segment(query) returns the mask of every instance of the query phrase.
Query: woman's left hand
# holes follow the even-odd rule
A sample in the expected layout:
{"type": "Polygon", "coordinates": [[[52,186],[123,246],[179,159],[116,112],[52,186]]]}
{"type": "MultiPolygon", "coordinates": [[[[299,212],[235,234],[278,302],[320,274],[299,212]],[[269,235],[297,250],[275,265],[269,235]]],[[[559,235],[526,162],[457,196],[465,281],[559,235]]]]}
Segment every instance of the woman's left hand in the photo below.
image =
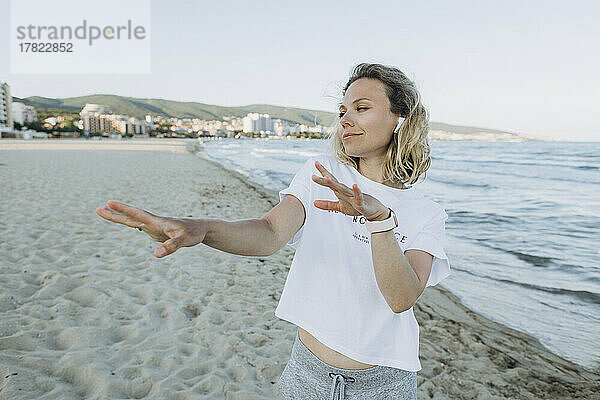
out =
{"type": "Polygon", "coordinates": [[[316,160],[315,165],[324,177],[319,177],[315,175],[311,176],[314,182],[323,186],[329,187],[334,193],[339,200],[338,202],[321,200],[315,200],[314,204],[318,209],[338,211],[348,215],[362,215],[368,220],[382,220],[387,218],[389,214],[389,209],[375,198],[360,191],[357,184],[354,184],[352,189],[341,183],[316,160]]]}

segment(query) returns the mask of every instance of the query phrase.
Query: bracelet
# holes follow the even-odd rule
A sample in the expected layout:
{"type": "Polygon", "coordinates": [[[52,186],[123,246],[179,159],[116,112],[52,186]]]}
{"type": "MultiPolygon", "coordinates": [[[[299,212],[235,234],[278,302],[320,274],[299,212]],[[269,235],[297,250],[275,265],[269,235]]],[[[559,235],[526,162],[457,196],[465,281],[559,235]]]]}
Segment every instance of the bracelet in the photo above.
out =
{"type": "Polygon", "coordinates": [[[388,231],[393,229],[397,227],[398,225],[397,219],[395,214],[391,208],[388,208],[390,212],[390,216],[386,219],[382,221],[370,221],[366,220],[365,225],[367,229],[370,233],[376,233],[388,231]]]}

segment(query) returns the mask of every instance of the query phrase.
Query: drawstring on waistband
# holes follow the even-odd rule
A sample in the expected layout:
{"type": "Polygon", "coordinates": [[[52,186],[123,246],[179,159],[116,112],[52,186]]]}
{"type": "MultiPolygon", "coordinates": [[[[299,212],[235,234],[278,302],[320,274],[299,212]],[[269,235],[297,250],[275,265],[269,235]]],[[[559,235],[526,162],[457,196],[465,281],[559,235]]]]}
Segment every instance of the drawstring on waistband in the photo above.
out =
{"type": "Polygon", "coordinates": [[[355,379],[351,377],[344,377],[342,374],[329,373],[329,377],[334,379],[333,382],[330,396],[330,400],[344,400],[345,394],[345,387],[347,382],[355,382],[355,379]],[[338,382],[341,384],[339,386],[338,397],[335,397],[336,391],[336,387],[338,386],[338,382]]]}

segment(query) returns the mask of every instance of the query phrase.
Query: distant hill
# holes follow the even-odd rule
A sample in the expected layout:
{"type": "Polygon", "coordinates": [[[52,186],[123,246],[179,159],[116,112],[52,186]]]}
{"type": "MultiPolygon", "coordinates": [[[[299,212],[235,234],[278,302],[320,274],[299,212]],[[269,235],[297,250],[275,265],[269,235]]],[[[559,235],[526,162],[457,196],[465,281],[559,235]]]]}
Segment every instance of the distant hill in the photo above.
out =
{"type": "MultiPolygon", "coordinates": [[[[252,112],[267,113],[272,117],[310,126],[317,124],[328,126],[334,123],[335,114],[331,112],[290,107],[285,107],[263,104],[255,104],[238,107],[227,107],[195,102],[184,102],[159,99],[146,99],[104,94],[94,94],[96,95],[83,96],[58,99],[35,96],[23,98],[13,97],[13,101],[18,101],[45,110],[62,110],[73,113],[77,113],[88,103],[107,105],[113,113],[133,116],[140,119],[144,119],[146,115],[160,115],[166,117],[189,118],[196,118],[208,120],[221,120],[225,117],[230,116],[243,117],[252,112]]],[[[510,135],[517,137],[525,137],[523,135],[492,129],[453,125],[437,122],[430,122],[430,128],[434,131],[441,131],[465,135],[487,133],[491,134],[510,135]]]]}
{"type": "Polygon", "coordinates": [[[19,101],[37,108],[46,109],[61,109],[72,112],[79,112],[88,103],[107,105],[113,113],[127,115],[142,119],[147,115],[161,115],[166,117],[189,118],[196,118],[208,120],[221,120],[227,116],[245,117],[249,112],[268,113],[273,118],[278,118],[301,124],[312,126],[316,124],[328,125],[334,122],[334,113],[322,111],[262,104],[256,104],[238,107],[226,107],[195,102],[183,102],[160,99],[146,99],[109,95],[93,95],[58,99],[36,96],[21,98],[13,97],[14,101],[19,101]]]}

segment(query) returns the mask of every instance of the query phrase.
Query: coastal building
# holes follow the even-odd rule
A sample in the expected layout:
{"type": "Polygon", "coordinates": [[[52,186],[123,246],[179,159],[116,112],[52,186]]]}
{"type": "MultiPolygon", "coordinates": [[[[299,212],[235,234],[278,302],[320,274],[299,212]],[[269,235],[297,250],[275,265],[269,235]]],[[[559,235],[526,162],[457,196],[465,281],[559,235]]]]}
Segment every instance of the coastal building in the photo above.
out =
{"type": "Polygon", "coordinates": [[[224,116],[223,119],[225,121],[227,128],[228,131],[238,131],[242,130],[243,132],[243,118],[232,116],[226,117],[228,116],[224,116]]]}
{"type": "Polygon", "coordinates": [[[269,114],[249,113],[243,119],[243,132],[258,132],[270,134],[274,132],[274,123],[271,119],[269,114]]]}
{"type": "Polygon", "coordinates": [[[259,118],[259,114],[257,113],[250,113],[245,117],[243,119],[243,132],[246,133],[251,132],[255,132],[254,128],[255,126],[255,121],[259,118]]]}
{"type": "Polygon", "coordinates": [[[130,133],[136,135],[144,134],[149,132],[149,127],[154,125],[146,121],[142,121],[137,119],[133,117],[129,117],[128,120],[127,128],[127,133],[130,133]]]}
{"type": "Polygon", "coordinates": [[[125,115],[111,114],[108,106],[97,104],[87,103],[80,113],[82,129],[85,135],[105,134],[129,134],[134,135],[147,133],[148,124],[147,120],[141,121],[133,117],[125,115]]]}
{"type": "Polygon", "coordinates": [[[291,132],[292,126],[296,126],[298,124],[288,122],[288,121],[283,120],[279,119],[275,119],[274,122],[274,133],[278,136],[285,136],[290,134],[291,132]]]}
{"type": "Polygon", "coordinates": [[[14,126],[12,111],[12,97],[10,93],[10,88],[8,84],[0,81],[0,127],[7,128],[12,130],[14,126]]]}
{"type": "Polygon", "coordinates": [[[37,114],[35,108],[32,106],[25,105],[24,103],[18,102],[12,102],[12,113],[14,122],[18,123],[22,125],[33,122],[37,120],[37,114]]]}
{"type": "Polygon", "coordinates": [[[103,132],[104,127],[100,117],[102,115],[108,112],[108,107],[101,105],[97,104],[87,103],[84,107],[80,112],[80,115],[82,122],[84,135],[89,136],[87,135],[103,132]]]}

